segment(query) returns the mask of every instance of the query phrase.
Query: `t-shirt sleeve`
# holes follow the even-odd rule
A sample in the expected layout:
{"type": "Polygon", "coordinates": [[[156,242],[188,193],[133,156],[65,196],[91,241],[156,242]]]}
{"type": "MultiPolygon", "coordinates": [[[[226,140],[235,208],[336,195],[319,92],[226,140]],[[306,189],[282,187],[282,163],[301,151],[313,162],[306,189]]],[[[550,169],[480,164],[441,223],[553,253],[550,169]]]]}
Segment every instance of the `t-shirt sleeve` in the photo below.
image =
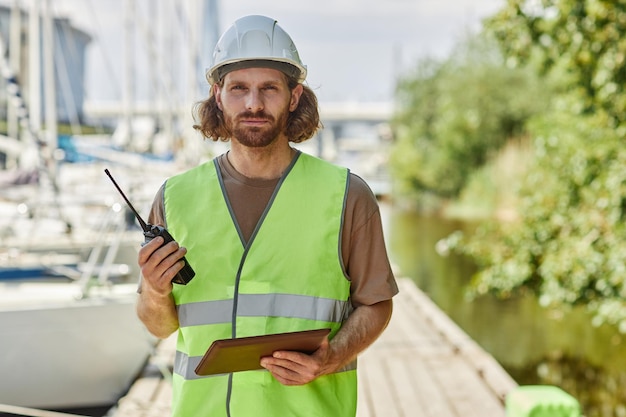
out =
{"type": "Polygon", "coordinates": [[[384,239],[382,223],[378,202],[366,182],[355,174],[351,174],[347,197],[342,240],[342,254],[344,266],[351,283],[351,296],[353,306],[370,305],[390,299],[399,291],[389,260],[384,239]]]}
{"type": "Polygon", "coordinates": [[[148,223],[161,226],[166,227],[164,204],[164,194],[165,184],[163,184],[155,195],[148,218],[148,223]]]}

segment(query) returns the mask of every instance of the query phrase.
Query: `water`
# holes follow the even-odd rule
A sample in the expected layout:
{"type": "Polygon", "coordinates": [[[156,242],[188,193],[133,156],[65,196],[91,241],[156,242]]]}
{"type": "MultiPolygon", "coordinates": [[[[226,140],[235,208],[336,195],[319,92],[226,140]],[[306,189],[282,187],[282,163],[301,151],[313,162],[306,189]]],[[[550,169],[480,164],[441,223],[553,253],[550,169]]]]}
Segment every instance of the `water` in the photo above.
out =
{"type": "Polygon", "coordinates": [[[577,398],[583,407],[586,417],[626,417],[626,353],[624,336],[611,326],[595,327],[591,325],[591,318],[581,307],[565,312],[541,308],[533,297],[516,298],[502,301],[486,295],[471,302],[464,293],[475,268],[470,261],[458,256],[440,257],[433,248],[436,242],[456,230],[471,231],[471,225],[439,218],[422,216],[413,212],[389,209],[383,211],[390,256],[403,275],[410,277],[467,333],[498,360],[507,371],[520,385],[537,384],[557,385],[577,398]]]}

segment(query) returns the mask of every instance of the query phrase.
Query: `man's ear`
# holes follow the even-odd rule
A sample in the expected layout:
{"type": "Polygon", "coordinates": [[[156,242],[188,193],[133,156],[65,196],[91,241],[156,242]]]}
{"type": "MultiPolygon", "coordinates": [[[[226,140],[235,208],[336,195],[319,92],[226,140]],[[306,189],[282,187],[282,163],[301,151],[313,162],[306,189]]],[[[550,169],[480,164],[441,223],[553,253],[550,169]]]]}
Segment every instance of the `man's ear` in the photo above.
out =
{"type": "Polygon", "coordinates": [[[303,84],[299,84],[292,90],[291,94],[291,98],[289,107],[289,111],[292,112],[298,107],[299,101],[301,96],[303,92],[303,84]]]}
{"type": "Polygon", "coordinates": [[[218,83],[216,83],[211,87],[212,89],[212,94],[214,95],[216,102],[216,104],[219,110],[223,111],[222,107],[221,96],[221,89],[218,83]]]}

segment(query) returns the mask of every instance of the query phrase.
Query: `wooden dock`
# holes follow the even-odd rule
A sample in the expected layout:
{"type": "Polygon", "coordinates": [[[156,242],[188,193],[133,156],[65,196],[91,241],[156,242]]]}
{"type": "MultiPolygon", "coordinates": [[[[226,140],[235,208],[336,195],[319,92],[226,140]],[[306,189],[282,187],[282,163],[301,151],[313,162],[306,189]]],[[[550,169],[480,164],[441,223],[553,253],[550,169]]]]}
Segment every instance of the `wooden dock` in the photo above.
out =
{"type": "MultiPolygon", "coordinates": [[[[504,398],[517,385],[495,360],[481,348],[435,305],[410,279],[398,279],[400,292],[394,299],[394,313],[389,325],[381,337],[359,357],[359,395],[357,417],[505,417],[504,398]]],[[[161,343],[146,372],[120,401],[112,417],[165,417],[169,415],[171,384],[157,369],[171,369],[176,344],[172,337],[161,343]]]]}

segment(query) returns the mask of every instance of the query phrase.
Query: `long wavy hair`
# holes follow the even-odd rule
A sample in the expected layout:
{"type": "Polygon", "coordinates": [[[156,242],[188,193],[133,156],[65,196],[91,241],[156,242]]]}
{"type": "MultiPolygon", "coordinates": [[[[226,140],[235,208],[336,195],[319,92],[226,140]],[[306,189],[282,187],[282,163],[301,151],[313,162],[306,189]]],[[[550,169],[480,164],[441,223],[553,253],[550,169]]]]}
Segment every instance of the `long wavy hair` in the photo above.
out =
{"type": "MultiPolygon", "coordinates": [[[[285,133],[290,142],[299,143],[311,138],[317,131],[323,127],[320,121],[317,98],[314,92],[307,86],[303,84],[303,91],[296,109],[289,114],[285,133]]],[[[222,111],[218,107],[212,88],[210,95],[206,100],[195,103],[193,107],[193,116],[195,123],[192,127],[201,132],[204,137],[212,139],[214,141],[227,141],[231,139],[232,134],[226,125],[222,111]]],[[[297,79],[285,75],[287,79],[288,86],[292,91],[298,84],[297,79]]],[[[223,81],[220,81],[218,85],[223,86],[223,81]]]]}

